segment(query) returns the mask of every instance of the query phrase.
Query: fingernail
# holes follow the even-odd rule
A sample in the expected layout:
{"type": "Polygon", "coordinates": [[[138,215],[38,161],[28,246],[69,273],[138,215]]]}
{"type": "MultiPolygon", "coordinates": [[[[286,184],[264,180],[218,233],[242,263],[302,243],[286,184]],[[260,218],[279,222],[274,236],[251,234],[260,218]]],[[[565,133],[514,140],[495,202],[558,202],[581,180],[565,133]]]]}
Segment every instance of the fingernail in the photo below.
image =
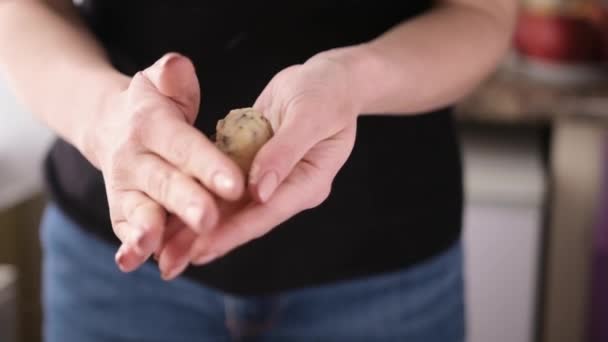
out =
{"type": "Polygon", "coordinates": [[[197,226],[201,223],[204,213],[203,207],[195,205],[191,205],[186,209],[185,214],[186,218],[191,226],[197,226]]]}
{"type": "Polygon", "coordinates": [[[218,255],[214,253],[205,253],[194,259],[193,264],[199,266],[206,264],[212,261],[217,258],[218,255]]]}
{"type": "Polygon", "coordinates": [[[124,272],[126,271],[126,265],[124,265],[125,261],[124,259],[125,257],[125,248],[123,244],[118,250],[116,254],[115,255],[115,261],[120,270],[124,272]]]}
{"type": "Polygon", "coordinates": [[[235,188],[235,181],[230,177],[224,173],[220,172],[217,172],[213,177],[212,182],[216,189],[222,191],[229,191],[235,188]]]}
{"type": "Polygon", "coordinates": [[[275,190],[278,184],[278,175],[273,171],[269,171],[261,178],[258,184],[258,196],[262,202],[266,202],[271,196],[275,190]]]}
{"type": "Polygon", "coordinates": [[[184,259],[184,260],[176,264],[166,272],[161,275],[162,279],[167,281],[170,280],[174,279],[176,277],[185,270],[189,263],[188,259],[184,259]]]}

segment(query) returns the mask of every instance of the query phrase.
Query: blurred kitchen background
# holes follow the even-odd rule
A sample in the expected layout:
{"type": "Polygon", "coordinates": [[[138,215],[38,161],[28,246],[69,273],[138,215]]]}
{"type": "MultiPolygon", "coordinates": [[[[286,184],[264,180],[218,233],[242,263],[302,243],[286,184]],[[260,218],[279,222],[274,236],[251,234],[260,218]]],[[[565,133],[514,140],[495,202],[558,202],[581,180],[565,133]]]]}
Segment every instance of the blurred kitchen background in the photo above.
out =
{"type": "MultiPolygon", "coordinates": [[[[608,129],[608,0],[523,0],[512,50],[497,72],[457,107],[456,111],[463,144],[466,196],[465,219],[467,311],[470,342],[608,342],[608,129]]],[[[0,79],[0,342],[40,342],[39,280],[40,260],[37,226],[44,201],[40,165],[53,136],[20,107],[0,79]]]]}

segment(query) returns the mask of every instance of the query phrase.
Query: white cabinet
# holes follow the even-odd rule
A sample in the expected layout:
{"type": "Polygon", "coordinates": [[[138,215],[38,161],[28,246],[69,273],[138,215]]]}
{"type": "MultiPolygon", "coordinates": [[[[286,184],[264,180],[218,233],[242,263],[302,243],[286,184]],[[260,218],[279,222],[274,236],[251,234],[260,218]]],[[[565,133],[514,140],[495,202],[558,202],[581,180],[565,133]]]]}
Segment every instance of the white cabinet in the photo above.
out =
{"type": "Polygon", "coordinates": [[[541,250],[542,225],[545,188],[545,174],[541,156],[539,140],[534,133],[487,130],[463,130],[462,135],[464,156],[466,201],[464,218],[465,270],[468,330],[469,342],[534,342],[536,330],[537,292],[539,284],[539,270],[541,250]]]}
{"type": "Polygon", "coordinates": [[[13,96],[6,87],[5,83],[0,78],[0,210],[13,205],[29,197],[40,190],[42,186],[41,163],[49,147],[52,137],[51,133],[29,113],[19,106],[13,96]]]}

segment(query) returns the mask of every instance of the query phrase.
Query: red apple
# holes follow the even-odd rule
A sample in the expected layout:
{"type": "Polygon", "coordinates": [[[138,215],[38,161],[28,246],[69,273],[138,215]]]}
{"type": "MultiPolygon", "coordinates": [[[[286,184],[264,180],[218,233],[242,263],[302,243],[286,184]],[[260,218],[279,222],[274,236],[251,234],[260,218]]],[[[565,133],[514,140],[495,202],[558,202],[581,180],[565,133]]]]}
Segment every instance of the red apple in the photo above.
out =
{"type": "Polygon", "coordinates": [[[595,63],[602,59],[602,37],[594,24],[587,20],[580,18],[539,13],[521,12],[514,39],[516,48],[524,55],[552,62],[575,63],[595,63]]]}

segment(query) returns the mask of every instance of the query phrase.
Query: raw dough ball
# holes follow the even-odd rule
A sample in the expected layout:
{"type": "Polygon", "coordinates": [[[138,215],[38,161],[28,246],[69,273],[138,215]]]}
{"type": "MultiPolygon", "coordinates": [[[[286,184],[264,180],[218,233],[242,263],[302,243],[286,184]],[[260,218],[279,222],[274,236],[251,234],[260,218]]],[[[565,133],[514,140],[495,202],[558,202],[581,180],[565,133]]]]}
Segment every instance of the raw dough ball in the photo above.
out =
{"type": "Polygon", "coordinates": [[[224,119],[218,121],[216,128],[216,143],[217,147],[233,159],[239,166],[245,174],[248,174],[255,155],[259,150],[273,135],[273,131],[269,121],[259,112],[251,108],[243,108],[230,111],[224,119]]]}

